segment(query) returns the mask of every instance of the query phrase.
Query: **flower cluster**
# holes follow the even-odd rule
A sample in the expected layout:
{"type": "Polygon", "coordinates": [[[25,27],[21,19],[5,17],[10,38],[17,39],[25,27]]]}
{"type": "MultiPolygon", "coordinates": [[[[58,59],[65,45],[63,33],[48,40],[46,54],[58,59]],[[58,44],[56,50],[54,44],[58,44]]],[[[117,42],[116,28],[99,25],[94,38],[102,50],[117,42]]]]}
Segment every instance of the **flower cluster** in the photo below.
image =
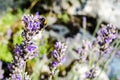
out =
{"type": "Polygon", "coordinates": [[[13,75],[12,73],[11,76],[10,80],[31,80],[29,76],[28,74],[27,76],[27,72],[26,72],[22,74],[22,72],[19,68],[15,68],[13,75]]]}
{"type": "Polygon", "coordinates": [[[80,62],[85,62],[87,58],[89,52],[92,47],[92,45],[90,41],[88,41],[84,40],[82,45],[80,49],[79,47],[77,54],[78,52],[79,56],[80,62]]]}
{"type": "Polygon", "coordinates": [[[86,79],[94,79],[96,76],[96,70],[93,68],[91,69],[87,72],[85,73],[86,77],[86,79]]]}
{"type": "MultiPolygon", "coordinates": [[[[78,59],[82,62],[86,62],[88,60],[91,65],[93,61],[93,65],[95,62],[95,65],[100,63],[100,60],[101,62],[103,57],[104,59],[103,55],[111,52],[112,51],[112,47],[110,45],[113,40],[117,38],[117,36],[116,27],[110,24],[109,24],[105,26],[101,26],[103,27],[99,29],[97,33],[97,39],[91,42],[89,41],[83,41],[83,43],[81,47],[82,48],[79,48],[77,53],[80,55],[80,59],[78,59]],[[90,60],[92,61],[89,61],[90,60]]],[[[89,69],[91,70],[85,73],[86,74],[86,78],[89,79],[93,79],[97,76],[99,75],[96,75],[96,69],[92,68],[93,69],[89,69]]]]}
{"type": "Polygon", "coordinates": [[[39,33],[39,32],[46,24],[46,23],[45,19],[40,17],[40,14],[39,16],[37,12],[36,15],[25,15],[22,20],[23,20],[23,21],[25,25],[23,33],[22,31],[22,36],[25,40],[30,41],[35,35],[39,33]]]}
{"type": "Polygon", "coordinates": [[[102,28],[97,32],[97,43],[98,43],[100,47],[100,51],[102,51],[99,53],[107,53],[111,51],[111,47],[109,47],[109,45],[116,37],[117,39],[116,27],[110,24],[109,24],[105,26],[103,24],[102,28]]]}
{"type": "MultiPolygon", "coordinates": [[[[33,38],[33,37],[37,35],[42,28],[44,27],[44,23],[45,19],[40,17],[37,12],[35,15],[25,15],[22,20],[24,22],[25,26],[23,29],[24,29],[22,33],[23,41],[22,40],[21,44],[18,45],[17,43],[14,50],[14,57],[13,61],[9,66],[9,67],[11,70],[11,75],[10,73],[11,78],[9,79],[14,80],[22,80],[23,78],[22,72],[24,68],[26,61],[27,60],[37,57],[38,53],[37,50],[37,46],[36,46],[34,41],[33,38]]],[[[23,79],[26,80],[30,80],[28,77],[27,79],[23,79]]],[[[27,74],[24,74],[25,77],[27,74]]]]}
{"type": "Polygon", "coordinates": [[[53,59],[52,66],[56,67],[57,66],[65,61],[65,53],[67,46],[63,43],[59,42],[56,42],[56,44],[54,46],[55,49],[53,50],[52,55],[53,59]]]}

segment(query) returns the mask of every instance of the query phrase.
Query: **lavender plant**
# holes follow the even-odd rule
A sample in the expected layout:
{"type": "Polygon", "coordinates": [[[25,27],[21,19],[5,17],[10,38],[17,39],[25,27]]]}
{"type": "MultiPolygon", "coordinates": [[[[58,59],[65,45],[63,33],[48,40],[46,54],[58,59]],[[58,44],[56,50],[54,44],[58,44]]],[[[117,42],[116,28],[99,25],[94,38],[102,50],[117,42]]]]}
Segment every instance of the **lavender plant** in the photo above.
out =
{"type": "MultiPolygon", "coordinates": [[[[112,41],[117,38],[117,36],[116,27],[110,24],[109,24],[105,26],[102,25],[102,28],[99,29],[97,33],[97,38],[96,40],[92,42],[86,41],[84,41],[83,46],[82,44],[81,48],[78,49],[78,52],[80,56],[80,60],[81,62],[85,62],[88,63],[85,61],[88,61],[89,65],[92,65],[90,66],[95,65],[97,67],[99,63],[100,66],[100,61],[101,61],[105,54],[109,54],[110,56],[110,54],[114,48],[111,46],[112,41]],[[94,59],[95,56],[95,61],[94,59]]],[[[89,71],[85,73],[86,77],[86,79],[94,79],[99,75],[96,75],[97,70],[94,66],[94,68],[90,68],[90,69],[89,71]]]]}
{"type": "Polygon", "coordinates": [[[41,31],[45,24],[44,21],[45,23],[45,19],[41,17],[37,12],[35,15],[25,15],[22,20],[24,22],[25,26],[24,28],[23,26],[23,30],[22,34],[23,40],[20,44],[16,44],[14,51],[13,60],[13,62],[8,66],[11,71],[10,78],[8,79],[13,80],[31,80],[29,76],[28,76],[26,71],[25,73],[25,69],[26,61],[36,57],[38,56],[37,47],[34,40],[33,41],[33,37],[37,35],[41,31]]]}
{"type": "Polygon", "coordinates": [[[109,46],[112,41],[116,38],[117,38],[116,27],[111,24],[109,24],[106,26],[103,25],[101,29],[97,32],[97,40],[96,40],[100,47],[99,51],[100,49],[99,53],[100,55],[108,53],[112,52],[111,51],[111,47],[109,46]]]}
{"type": "MultiPolygon", "coordinates": [[[[51,55],[52,55],[53,60],[51,64],[50,62],[50,69],[52,73],[52,77],[53,76],[57,74],[56,70],[58,66],[62,64],[65,60],[65,52],[67,48],[68,47],[64,44],[66,43],[56,42],[56,44],[54,46],[54,50],[53,50],[51,55]]],[[[50,77],[51,77],[51,76],[50,75],[50,77]]]]}

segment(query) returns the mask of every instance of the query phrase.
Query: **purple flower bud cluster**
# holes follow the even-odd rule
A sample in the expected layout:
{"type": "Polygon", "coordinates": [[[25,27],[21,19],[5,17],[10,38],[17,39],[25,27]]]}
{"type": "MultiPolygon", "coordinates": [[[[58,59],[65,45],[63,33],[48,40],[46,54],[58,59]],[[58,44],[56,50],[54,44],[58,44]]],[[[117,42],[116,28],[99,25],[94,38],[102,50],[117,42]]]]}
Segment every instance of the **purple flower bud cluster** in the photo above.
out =
{"type": "Polygon", "coordinates": [[[45,23],[45,19],[40,17],[40,14],[39,16],[37,12],[35,15],[25,15],[22,20],[23,21],[25,25],[24,30],[22,33],[22,36],[25,40],[30,41],[35,35],[39,33],[40,30],[44,27],[45,23]]]}
{"type": "Polygon", "coordinates": [[[117,38],[116,27],[110,24],[109,24],[105,26],[101,26],[103,27],[97,32],[97,41],[100,47],[100,51],[103,53],[107,53],[111,51],[111,49],[113,48],[109,47],[109,45],[113,40],[117,38]]]}
{"type": "Polygon", "coordinates": [[[27,72],[23,73],[22,74],[22,70],[16,67],[14,71],[14,74],[11,74],[11,76],[10,80],[31,80],[29,76],[28,74],[27,76],[27,72]]]}
{"type": "Polygon", "coordinates": [[[90,52],[95,53],[97,54],[95,55],[99,55],[95,57],[97,58],[95,59],[98,59],[98,56],[100,59],[100,56],[107,53],[111,53],[112,49],[112,46],[111,48],[110,44],[113,40],[117,38],[117,34],[115,26],[114,26],[110,24],[109,24],[105,26],[101,26],[103,27],[99,29],[97,33],[97,39],[96,40],[92,42],[88,41],[84,41],[81,47],[81,48],[78,49],[78,54],[80,54],[80,61],[84,62],[84,60],[85,62],[88,56],[89,56],[90,52]]]}
{"type": "MultiPolygon", "coordinates": [[[[25,15],[22,20],[24,22],[25,26],[23,29],[24,29],[22,33],[23,41],[22,40],[21,44],[18,45],[17,43],[14,50],[13,62],[9,65],[9,67],[11,70],[11,75],[10,73],[11,77],[11,80],[22,80],[23,78],[22,71],[24,68],[26,61],[27,60],[37,57],[38,53],[37,50],[37,46],[36,46],[34,41],[33,38],[33,37],[37,35],[42,28],[44,27],[44,23],[45,19],[40,17],[37,12],[35,15],[25,15]]],[[[29,79],[23,79],[26,80],[31,80],[29,79]]],[[[24,76],[26,75],[25,73],[24,76]]]]}
{"type": "MultiPolygon", "coordinates": [[[[117,34],[115,26],[114,26],[110,24],[109,24],[105,26],[101,26],[103,27],[99,29],[97,33],[97,39],[91,42],[89,41],[83,41],[81,48],[79,48],[77,53],[80,55],[80,62],[86,62],[88,59],[88,61],[92,66],[92,62],[95,63],[95,66],[97,62],[98,63],[100,62],[97,60],[101,60],[102,62],[103,55],[109,53],[111,53],[112,49],[112,47],[110,45],[113,40],[117,38],[117,34]],[[94,61],[89,61],[89,60],[93,60],[94,61]]],[[[96,75],[96,70],[95,68],[91,68],[93,69],[89,69],[91,70],[85,73],[86,74],[86,78],[89,79],[93,79],[97,76],[99,75],[96,75]]]]}
{"type": "Polygon", "coordinates": [[[57,66],[65,61],[65,53],[67,46],[63,43],[59,42],[56,42],[55,46],[54,44],[54,50],[52,52],[53,61],[52,64],[53,67],[57,67],[57,66]]]}
{"type": "Polygon", "coordinates": [[[2,68],[2,61],[0,61],[0,80],[3,79],[4,75],[3,77],[4,71],[2,68]]]}
{"type": "Polygon", "coordinates": [[[89,53],[91,48],[92,48],[92,45],[90,41],[88,41],[84,40],[82,45],[80,49],[79,47],[77,54],[78,52],[79,56],[80,62],[85,62],[89,53]]]}
{"type": "Polygon", "coordinates": [[[93,68],[91,69],[87,72],[85,73],[86,79],[94,79],[96,76],[96,70],[93,68]]]}
{"type": "Polygon", "coordinates": [[[11,74],[9,75],[11,76],[10,79],[11,80],[22,80],[22,70],[21,69],[14,66],[14,72],[11,74]]]}
{"type": "Polygon", "coordinates": [[[31,59],[37,56],[37,49],[36,51],[37,47],[34,42],[30,41],[22,41],[22,42],[19,46],[18,43],[15,47],[14,51],[15,55],[14,53],[15,59],[15,60],[18,59],[16,60],[20,59],[23,59],[25,61],[29,59],[31,59]]]}

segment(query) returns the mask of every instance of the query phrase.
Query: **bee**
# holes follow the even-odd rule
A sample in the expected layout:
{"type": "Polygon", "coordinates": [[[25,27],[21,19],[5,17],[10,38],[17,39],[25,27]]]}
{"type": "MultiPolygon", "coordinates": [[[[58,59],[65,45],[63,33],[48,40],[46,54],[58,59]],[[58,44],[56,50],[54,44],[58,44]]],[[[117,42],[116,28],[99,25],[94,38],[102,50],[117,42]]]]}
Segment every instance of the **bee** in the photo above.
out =
{"type": "Polygon", "coordinates": [[[41,29],[45,28],[47,23],[47,20],[45,18],[41,18],[40,20],[41,24],[40,25],[41,29]]]}

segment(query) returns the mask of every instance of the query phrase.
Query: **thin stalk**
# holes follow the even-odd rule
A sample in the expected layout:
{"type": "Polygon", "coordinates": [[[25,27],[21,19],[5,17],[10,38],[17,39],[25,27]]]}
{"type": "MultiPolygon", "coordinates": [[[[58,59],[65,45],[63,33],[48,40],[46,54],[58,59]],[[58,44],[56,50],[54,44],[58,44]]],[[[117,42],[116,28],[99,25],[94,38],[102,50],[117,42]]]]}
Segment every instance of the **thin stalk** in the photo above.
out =
{"type": "Polygon", "coordinates": [[[33,1],[29,7],[25,12],[25,13],[29,13],[32,8],[36,5],[39,0],[33,0],[33,1]]]}
{"type": "Polygon", "coordinates": [[[98,31],[99,27],[102,22],[102,19],[100,19],[97,21],[97,25],[93,33],[93,36],[95,36],[97,31],[98,31]]]}
{"type": "Polygon", "coordinates": [[[22,76],[23,80],[24,80],[25,74],[26,67],[26,63],[25,61],[24,66],[22,73],[23,77],[22,76]]]}

